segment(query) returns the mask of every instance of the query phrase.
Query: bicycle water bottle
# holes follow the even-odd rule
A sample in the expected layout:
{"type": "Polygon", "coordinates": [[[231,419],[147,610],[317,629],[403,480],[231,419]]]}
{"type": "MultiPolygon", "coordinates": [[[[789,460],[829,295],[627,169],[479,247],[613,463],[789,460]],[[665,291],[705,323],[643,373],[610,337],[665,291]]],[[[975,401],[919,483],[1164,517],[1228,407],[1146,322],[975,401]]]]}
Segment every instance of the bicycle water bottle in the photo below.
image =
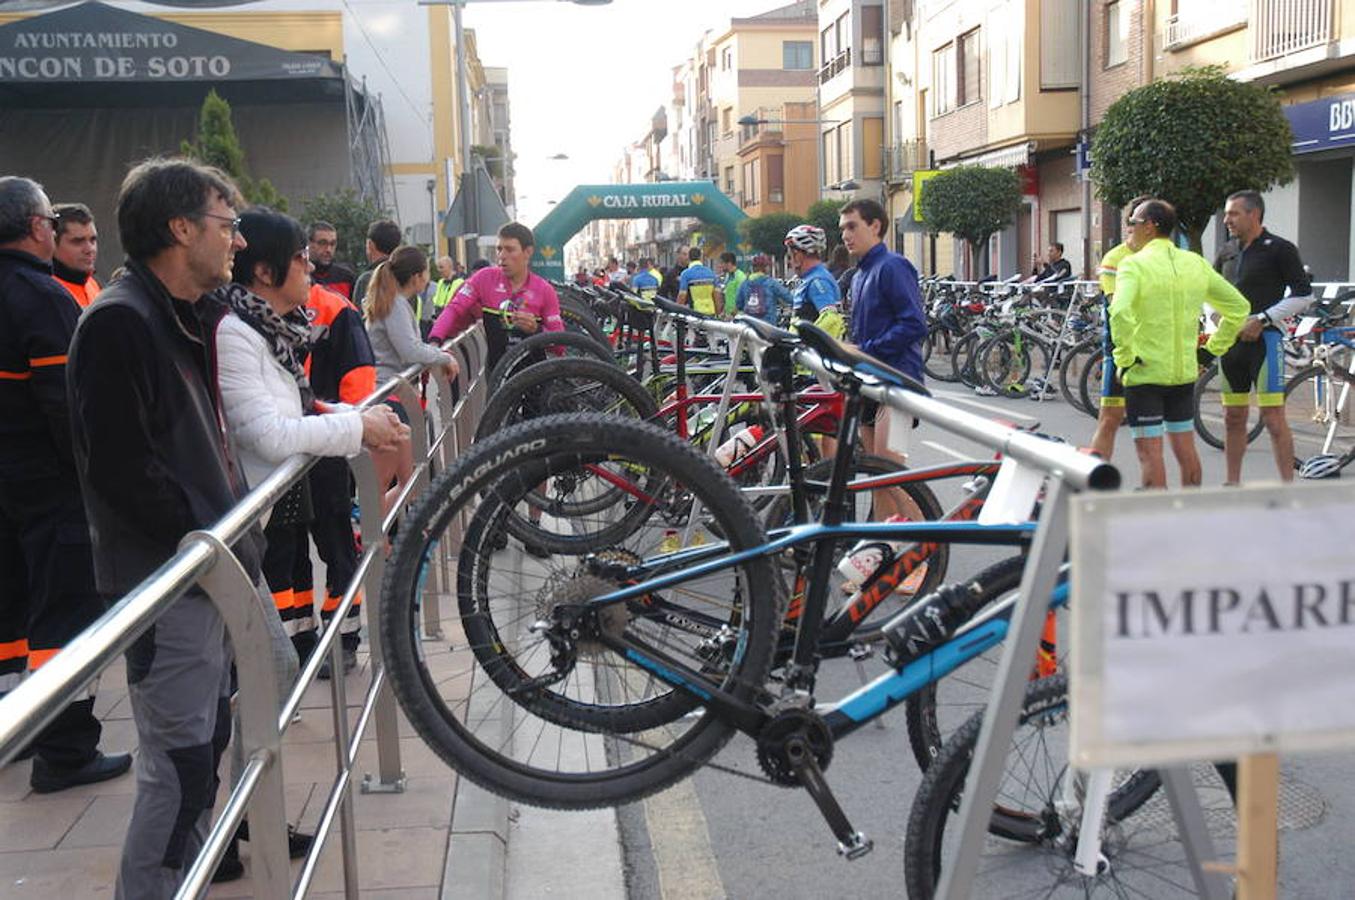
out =
{"type": "Polygon", "coordinates": [[[944,643],[972,615],[974,603],[981,598],[982,592],[977,584],[944,585],[931,594],[915,603],[883,625],[882,632],[887,640],[886,659],[897,668],[902,668],[910,662],[944,643]]]}
{"type": "Polygon", "coordinates": [[[735,433],[715,450],[715,460],[723,467],[727,468],[734,462],[745,455],[762,439],[763,433],[762,426],[754,425],[742,429],[735,433]]]}
{"type": "MultiPolygon", "coordinates": [[[[901,542],[862,540],[856,544],[840,562],[837,568],[839,573],[845,580],[844,588],[854,590],[869,580],[884,563],[893,561],[905,544],[901,542]]],[[[900,515],[894,515],[887,518],[885,522],[900,522],[907,521],[907,517],[900,515]]]]}

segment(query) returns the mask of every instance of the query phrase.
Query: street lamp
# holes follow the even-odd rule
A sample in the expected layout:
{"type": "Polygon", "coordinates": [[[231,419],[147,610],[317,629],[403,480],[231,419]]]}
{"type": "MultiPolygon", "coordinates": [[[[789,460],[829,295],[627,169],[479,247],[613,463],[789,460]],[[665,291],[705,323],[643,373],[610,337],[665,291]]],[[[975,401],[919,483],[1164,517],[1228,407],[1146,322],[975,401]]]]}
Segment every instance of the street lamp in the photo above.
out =
{"type": "Polygon", "coordinates": [[[845,192],[853,192],[860,189],[860,184],[854,180],[849,178],[838,183],[830,186],[830,189],[845,192]]]}

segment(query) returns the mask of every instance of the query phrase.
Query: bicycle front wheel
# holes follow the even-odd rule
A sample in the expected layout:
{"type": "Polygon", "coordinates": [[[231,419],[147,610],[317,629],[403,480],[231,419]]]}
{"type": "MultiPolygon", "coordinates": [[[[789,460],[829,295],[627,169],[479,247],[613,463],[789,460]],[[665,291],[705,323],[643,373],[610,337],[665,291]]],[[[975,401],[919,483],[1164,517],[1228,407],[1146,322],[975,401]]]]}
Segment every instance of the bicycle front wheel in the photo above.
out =
{"type": "Polygon", "coordinates": [[[676,531],[649,522],[677,524],[699,504],[699,522],[682,523],[692,543],[710,544],[715,555],[757,547],[765,538],[752,510],[721,471],[687,444],[651,425],[593,414],[534,419],[477,444],[442,475],[406,517],[383,583],[379,626],[395,695],[417,733],[441,758],[470,780],[505,797],[541,806],[581,809],[634,801],[678,781],[712,756],[731,736],[734,727],[701,708],[699,698],[718,688],[746,701],[760,689],[769,666],[779,611],[771,565],[765,557],[677,578],[674,584],[635,599],[603,605],[589,601],[639,579],[684,572],[681,556],[666,544],[676,531]],[[660,485],[646,501],[655,507],[630,533],[594,551],[533,559],[504,541],[504,518],[546,476],[592,467],[621,471],[647,470],[660,485]],[[442,543],[459,541],[452,604],[430,612],[424,586],[442,543]],[[442,636],[425,641],[423,625],[436,620],[442,636]]]}
{"type": "MultiPolygon", "coordinates": [[[[1095,875],[1085,875],[1073,868],[1086,785],[1068,761],[1066,678],[1057,676],[1032,683],[1005,763],[983,853],[971,891],[974,897],[1031,898],[1099,898],[1150,897],[1160,900],[1198,896],[1188,861],[1164,799],[1154,796],[1161,782],[1152,770],[1116,771],[1102,827],[1100,851],[1105,860],[1095,875]]],[[[979,712],[954,736],[927,774],[914,799],[905,844],[905,878],[909,900],[932,900],[940,879],[942,863],[952,843],[958,842],[961,823],[957,814],[983,719],[979,712]]],[[[1236,813],[1228,788],[1212,766],[1196,766],[1191,773],[1216,850],[1226,860],[1234,855],[1236,813]]]]}
{"type": "Polygon", "coordinates": [[[1296,458],[1303,459],[1319,454],[1329,453],[1343,458],[1355,452],[1355,426],[1350,411],[1355,408],[1355,399],[1350,396],[1355,388],[1349,375],[1340,369],[1334,369],[1330,376],[1323,367],[1314,366],[1298,373],[1288,381],[1285,391],[1285,414],[1294,438],[1296,458]]]}

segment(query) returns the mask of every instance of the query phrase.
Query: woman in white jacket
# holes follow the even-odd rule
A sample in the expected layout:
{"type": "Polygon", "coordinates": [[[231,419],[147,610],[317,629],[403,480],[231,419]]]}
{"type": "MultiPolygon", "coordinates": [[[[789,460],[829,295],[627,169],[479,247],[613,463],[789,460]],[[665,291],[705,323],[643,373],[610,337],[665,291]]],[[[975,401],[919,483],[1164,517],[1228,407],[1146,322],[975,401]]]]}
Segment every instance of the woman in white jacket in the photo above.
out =
{"type": "MultiPolygon", "coordinates": [[[[304,309],[309,294],[311,269],[302,227],[290,217],[260,207],[242,214],[239,228],[248,246],[235,254],[232,283],[219,291],[234,311],[219,324],[216,347],[219,383],[226,425],[248,484],[256,487],[284,460],[301,453],[322,456],[356,456],[364,446],[380,452],[408,441],[408,430],[384,405],[361,411],[342,405],[326,405],[316,401],[302,367],[309,345],[310,325],[304,309]]],[[[284,697],[295,677],[298,657],[307,657],[317,641],[312,595],[312,572],[307,527],[310,517],[309,479],[304,478],[275,505],[264,530],[268,542],[262,569],[275,605],[264,613],[274,635],[274,660],[284,697]]],[[[241,869],[234,842],[217,875],[222,881],[241,869]]],[[[308,842],[293,838],[293,850],[308,842]]]]}
{"type": "MultiPolygon", "coordinates": [[[[241,216],[241,231],[248,245],[235,256],[233,283],[222,289],[235,314],[222,320],[217,337],[219,379],[226,423],[249,485],[257,485],[283,461],[299,453],[323,456],[355,456],[364,446],[382,450],[399,443],[408,432],[387,407],[378,407],[360,412],[345,406],[317,403],[303,371],[311,330],[304,309],[309,290],[309,263],[304,232],[294,219],[268,210],[252,210],[241,216]]],[[[291,636],[314,632],[307,524],[310,518],[305,479],[276,505],[264,532],[269,541],[263,569],[285,629],[291,636]]],[[[306,653],[309,648],[299,641],[298,651],[306,653]]]]}

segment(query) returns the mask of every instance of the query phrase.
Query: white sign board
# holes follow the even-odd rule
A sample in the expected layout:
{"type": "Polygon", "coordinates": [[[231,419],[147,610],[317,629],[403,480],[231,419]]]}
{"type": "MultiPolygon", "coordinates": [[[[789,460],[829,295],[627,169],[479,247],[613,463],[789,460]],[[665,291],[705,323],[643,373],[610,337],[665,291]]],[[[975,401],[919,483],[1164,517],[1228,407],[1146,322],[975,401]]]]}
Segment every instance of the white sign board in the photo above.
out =
{"type": "Polygon", "coordinates": [[[1071,663],[1072,755],[1079,766],[1161,765],[1199,759],[1230,759],[1247,753],[1323,749],[1355,745],[1355,482],[1326,481],[1292,486],[1079,496],[1072,500],[1071,663]]]}

